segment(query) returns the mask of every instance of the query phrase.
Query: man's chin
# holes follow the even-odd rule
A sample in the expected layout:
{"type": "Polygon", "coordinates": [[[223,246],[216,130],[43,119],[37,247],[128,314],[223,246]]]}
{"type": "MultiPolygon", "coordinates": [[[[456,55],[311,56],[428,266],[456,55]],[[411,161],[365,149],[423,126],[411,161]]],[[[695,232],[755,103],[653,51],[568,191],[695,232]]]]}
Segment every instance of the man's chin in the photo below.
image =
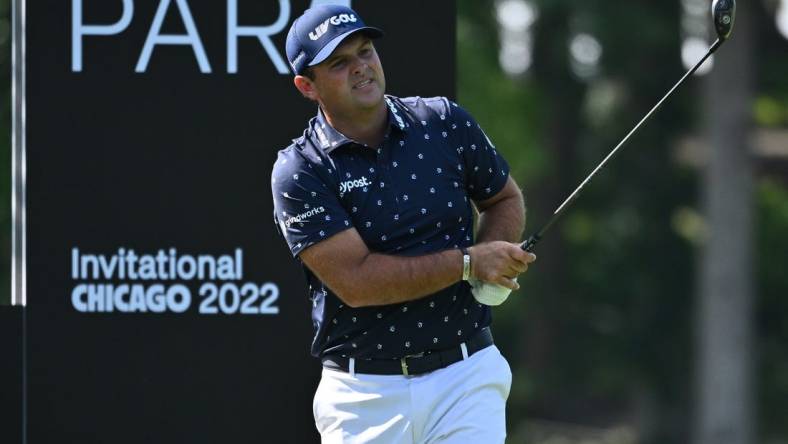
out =
{"type": "Polygon", "coordinates": [[[356,102],[361,106],[367,108],[373,108],[379,106],[383,102],[384,98],[384,93],[380,88],[376,88],[375,91],[371,91],[360,94],[356,94],[356,102]]]}

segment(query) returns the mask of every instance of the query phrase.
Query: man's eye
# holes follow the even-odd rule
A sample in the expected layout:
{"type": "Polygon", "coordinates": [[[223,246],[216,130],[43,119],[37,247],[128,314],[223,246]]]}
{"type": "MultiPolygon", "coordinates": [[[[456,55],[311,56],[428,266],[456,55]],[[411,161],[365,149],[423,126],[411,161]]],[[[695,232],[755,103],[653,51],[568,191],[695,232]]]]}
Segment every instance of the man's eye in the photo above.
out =
{"type": "Polygon", "coordinates": [[[367,56],[371,54],[371,49],[369,48],[365,48],[360,51],[360,55],[363,56],[367,56]]]}
{"type": "Polygon", "coordinates": [[[338,68],[344,65],[344,60],[340,60],[342,61],[333,62],[335,63],[331,64],[331,68],[338,68]]]}

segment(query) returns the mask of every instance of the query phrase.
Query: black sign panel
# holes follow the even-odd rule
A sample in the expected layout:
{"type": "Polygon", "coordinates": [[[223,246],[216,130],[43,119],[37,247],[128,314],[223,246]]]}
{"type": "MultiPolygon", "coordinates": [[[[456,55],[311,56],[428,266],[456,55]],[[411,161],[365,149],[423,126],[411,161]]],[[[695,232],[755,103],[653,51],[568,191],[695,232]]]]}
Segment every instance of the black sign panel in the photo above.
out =
{"type": "MultiPolygon", "coordinates": [[[[69,0],[58,2],[26,2],[27,269],[29,383],[28,442],[131,443],[147,442],[302,443],[317,441],[310,408],[320,366],[308,353],[311,337],[310,307],[300,270],[276,232],[271,218],[270,171],[277,151],[299,135],[317,107],[299,96],[285,67],[284,40],[291,21],[315,0],[69,0]]],[[[454,95],[454,2],[380,1],[351,2],[367,23],[383,28],[387,34],[378,44],[386,72],[389,92],[396,95],[454,95]]]]}
{"type": "Polygon", "coordinates": [[[19,443],[23,438],[23,352],[23,308],[16,306],[0,306],[0,349],[3,359],[0,364],[0,442],[19,443]]]}

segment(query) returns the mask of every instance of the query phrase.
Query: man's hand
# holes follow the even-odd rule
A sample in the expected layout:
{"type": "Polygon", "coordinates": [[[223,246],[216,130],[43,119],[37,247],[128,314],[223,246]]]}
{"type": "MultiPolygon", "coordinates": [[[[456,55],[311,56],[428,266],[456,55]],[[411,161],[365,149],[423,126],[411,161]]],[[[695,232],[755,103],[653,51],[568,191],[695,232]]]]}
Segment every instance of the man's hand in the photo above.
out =
{"type": "Polygon", "coordinates": [[[472,268],[471,273],[473,277],[469,280],[474,298],[480,303],[491,306],[499,305],[506,301],[512,290],[520,289],[515,277],[528,270],[528,264],[534,262],[536,258],[534,254],[523,251],[519,245],[501,241],[495,241],[475,245],[469,249],[472,268]]]}
{"type": "Polygon", "coordinates": [[[495,284],[513,290],[519,289],[519,285],[514,278],[527,271],[528,265],[536,260],[536,256],[532,253],[526,252],[520,248],[519,244],[502,241],[493,241],[477,244],[469,248],[469,253],[471,257],[471,276],[480,281],[495,284]]]}

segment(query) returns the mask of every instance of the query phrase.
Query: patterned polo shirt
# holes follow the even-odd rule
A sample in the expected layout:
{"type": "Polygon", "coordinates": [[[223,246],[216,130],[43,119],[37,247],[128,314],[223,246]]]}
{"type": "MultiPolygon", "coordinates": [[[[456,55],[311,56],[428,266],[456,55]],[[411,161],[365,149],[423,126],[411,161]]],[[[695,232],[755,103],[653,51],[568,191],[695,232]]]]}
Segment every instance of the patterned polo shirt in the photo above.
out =
{"type": "MultiPolygon", "coordinates": [[[[500,191],[508,180],[509,167],[469,113],[444,97],[431,98],[386,96],[389,124],[384,140],[379,147],[366,146],[349,139],[329,125],[321,111],[309,123],[303,135],[279,153],[272,172],[272,188],[275,222],[295,258],[306,248],[347,229],[355,228],[371,251],[393,255],[414,256],[473,245],[473,216],[471,202],[488,199],[500,191]]],[[[462,281],[420,299],[400,304],[354,308],[347,306],[304,265],[312,306],[312,317],[315,334],[311,351],[317,358],[332,353],[359,359],[398,359],[404,356],[459,345],[491,322],[490,308],[476,302],[467,283],[462,281]]]]}

